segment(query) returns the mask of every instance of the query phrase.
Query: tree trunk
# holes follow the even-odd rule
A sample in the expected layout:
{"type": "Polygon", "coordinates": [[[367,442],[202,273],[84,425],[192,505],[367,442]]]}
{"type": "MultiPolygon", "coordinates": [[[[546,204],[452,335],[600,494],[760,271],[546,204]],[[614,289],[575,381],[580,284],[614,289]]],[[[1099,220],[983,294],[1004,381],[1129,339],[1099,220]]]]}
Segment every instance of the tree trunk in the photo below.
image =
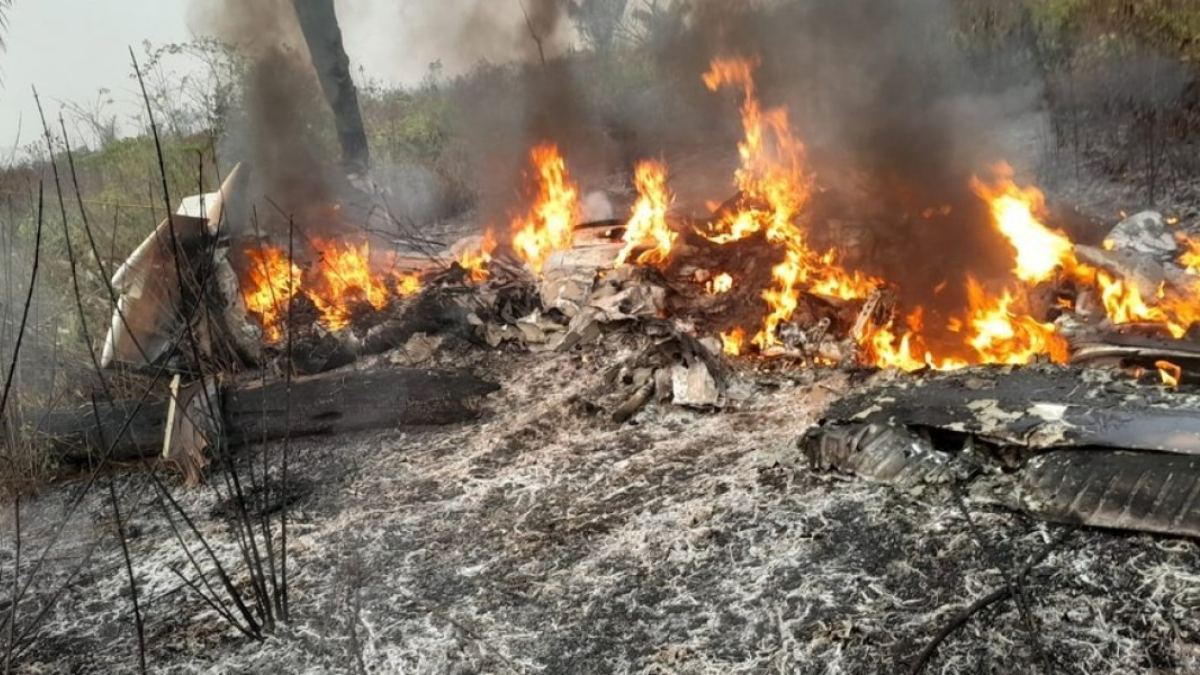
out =
{"type": "Polygon", "coordinates": [[[355,87],[351,77],[349,59],[346,53],[332,0],[292,0],[322,89],[334,114],[337,133],[342,150],[342,161],[347,172],[362,175],[369,167],[369,151],[355,87]]]}

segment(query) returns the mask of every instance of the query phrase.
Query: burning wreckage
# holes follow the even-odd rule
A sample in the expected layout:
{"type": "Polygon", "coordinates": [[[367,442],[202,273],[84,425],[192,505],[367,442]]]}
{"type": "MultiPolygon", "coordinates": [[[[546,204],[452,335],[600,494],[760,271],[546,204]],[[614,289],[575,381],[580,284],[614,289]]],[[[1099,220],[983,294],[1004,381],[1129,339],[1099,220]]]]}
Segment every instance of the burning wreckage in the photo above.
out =
{"type": "MultiPolygon", "coordinates": [[[[764,380],[786,372],[816,378],[833,370],[849,371],[858,384],[797,442],[813,466],[909,488],[928,483],[955,483],[981,498],[1054,521],[1189,536],[1200,535],[1200,398],[1189,386],[1200,374],[1200,240],[1152,211],[1125,218],[1105,235],[1072,237],[1058,227],[1038,188],[1021,184],[1004,163],[968,181],[1006,264],[1001,274],[938,279],[928,288],[907,288],[870,269],[883,252],[859,250],[855,229],[831,216],[784,109],[767,107],[757,99],[752,58],[714,60],[703,81],[714,92],[732,88],[739,98],[743,130],[733,196],[698,219],[675,214],[666,162],[641,161],[633,171],[634,196],[627,219],[581,224],[581,192],[557,146],[547,141],[530,151],[530,206],[509,225],[460,241],[444,252],[395,253],[380,236],[308,237],[298,219],[285,234],[251,235],[244,207],[246,170],[235,169],[201,212],[171,216],[151,235],[112,279],[121,297],[105,346],[104,363],[177,370],[171,400],[137,413],[115,456],[129,458],[164,454],[197,479],[208,446],[403,424],[441,424],[470,418],[477,400],[498,386],[465,373],[419,369],[449,336],[485,349],[565,352],[624,335],[638,345],[624,361],[608,365],[607,415],[620,424],[636,418],[648,406],[670,404],[712,410],[740,406],[764,380]],[[221,377],[186,383],[201,361],[221,377]],[[293,409],[282,408],[282,388],[292,391],[293,409]]],[[[84,461],[105,436],[114,438],[125,411],[116,405],[98,430],[89,412],[52,414],[42,431],[68,460],[84,461]]],[[[932,205],[916,217],[942,222],[957,217],[950,206],[932,205]]],[[[320,217],[348,220],[333,208],[320,217]]]]}

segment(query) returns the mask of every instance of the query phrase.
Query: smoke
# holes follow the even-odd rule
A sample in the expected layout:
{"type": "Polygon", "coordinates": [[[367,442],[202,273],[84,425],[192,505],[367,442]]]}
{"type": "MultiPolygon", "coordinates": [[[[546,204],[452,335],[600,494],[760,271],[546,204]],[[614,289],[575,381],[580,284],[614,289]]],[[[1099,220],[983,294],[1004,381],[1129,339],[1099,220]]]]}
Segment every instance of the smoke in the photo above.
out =
{"type": "Polygon", "coordinates": [[[801,116],[798,122],[813,146],[813,163],[828,188],[835,188],[854,204],[850,216],[860,218],[865,241],[863,266],[900,286],[900,299],[932,309],[929,325],[936,332],[942,313],[959,313],[964,305],[967,275],[986,281],[1004,278],[1012,263],[1008,245],[992,226],[985,204],[969,190],[971,175],[985,176],[993,164],[1021,153],[1003,131],[1010,119],[1029,119],[1042,89],[1031,71],[998,87],[981,88],[982,73],[965,58],[963,50],[950,39],[958,30],[947,0],[824,0],[788,6],[772,23],[793,28],[789,47],[772,50],[766,91],[777,91],[801,116]]]}
{"type": "Polygon", "coordinates": [[[237,0],[192,0],[188,20],[195,29],[227,43],[249,62],[239,114],[233,117],[221,140],[220,155],[224,161],[243,161],[249,163],[251,199],[244,203],[264,206],[251,213],[231,214],[230,224],[248,235],[254,225],[269,235],[286,231],[287,215],[296,214],[298,222],[315,221],[335,198],[345,179],[338,177],[330,111],[326,107],[291,0],[257,0],[248,3],[237,0]]]}
{"type": "MultiPolygon", "coordinates": [[[[520,0],[502,4],[480,0],[452,0],[432,6],[416,3],[390,3],[379,0],[344,0],[336,3],[347,49],[353,61],[382,66],[379,73],[362,71],[364,77],[414,83],[418,69],[433,63],[441,73],[447,60],[453,72],[483,66],[489,59],[530,64],[530,71],[517,72],[500,65],[492,82],[481,82],[481,93],[494,104],[481,109],[468,91],[458,90],[454,119],[446,124],[454,128],[481,203],[500,210],[520,185],[525,152],[535,139],[564,140],[585,128],[569,66],[560,58],[572,39],[560,0],[520,0]],[[426,62],[412,54],[425,52],[431,58],[426,62]]],[[[221,150],[224,159],[248,160],[253,168],[252,192],[295,214],[320,213],[348,192],[331,158],[336,153],[328,131],[333,129],[291,0],[192,0],[188,22],[197,32],[215,37],[235,48],[251,64],[243,94],[243,113],[226,131],[221,150]]],[[[399,183],[389,186],[406,201],[396,209],[421,220],[445,210],[436,203],[444,186],[430,185],[430,168],[394,164],[385,159],[372,168],[376,178],[399,183]]],[[[576,144],[582,155],[586,143],[576,144]]]]}
{"type": "MultiPolygon", "coordinates": [[[[810,227],[819,243],[845,248],[855,240],[849,264],[899,284],[901,302],[926,305],[929,327],[936,331],[942,316],[962,312],[968,273],[985,282],[1004,279],[1012,263],[1009,247],[992,225],[984,203],[969,190],[972,175],[986,177],[991,166],[1006,159],[1021,168],[1024,152],[1011,131],[1036,124],[1042,85],[1033,69],[1022,69],[1020,55],[1004,55],[1009,68],[1003,81],[992,78],[953,40],[959,29],[949,0],[810,0],[740,3],[695,0],[687,13],[685,30],[655,46],[656,64],[670,86],[663,91],[666,125],[638,135],[642,153],[670,152],[669,146],[686,146],[686,137],[706,138],[731,150],[740,132],[735,97],[714,95],[703,88],[698,78],[714,56],[758,57],[762,64],[755,76],[764,106],[786,106],[794,129],[808,148],[809,162],[819,187],[809,211],[810,227]]],[[[648,130],[655,126],[627,119],[635,129],[648,130]]]]}
{"type": "MultiPolygon", "coordinates": [[[[821,187],[809,211],[815,239],[831,244],[856,239],[851,265],[898,283],[902,299],[930,306],[932,317],[960,310],[968,272],[984,280],[1004,278],[1009,264],[1008,247],[991,226],[983,203],[969,191],[969,180],[1003,158],[1021,167],[1021,149],[1013,143],[1013,121],[1036,121],[1042,88],[1033,69],[1021,70],[1021,56],[1004,55],[1009,69],[1004,80],[989,79],[953,40],[958,28],[950,0],[767,0],[733,3],[721,0],[657,3],[664,12],[650,20],[633,13],[648,6],[631,0],[625,26],[644,31],[642,43],[622,60],[567,49],[576,41],[561,0],[526,0],[500,4],[481,0],[448,0],[429,6],[373,0],[340,0],[338,7],[351,57],[391,80],[413,80],[428,60],[444,66],[443,77],[473,68],[472,75],[446,81],[444,123],[455,144],[456,167],[477,197],[481,222],[493,224],[516,208],[529,147],[544,140],[557,142],[587,192],[603,177],[629,168],[638,157],[666,156],[672,160],[675,187],[683,198],[722,199],[730,194],[736,142],[741,132],[734,96],[706,91],[699,77],[714,56],[757,56],[762,65],[756,75],[763,105],[787,107],[821,187]]],[[[193,20],[254,58],[245,127],[232,133],[232,145],[248,153],[266,174],[264,189],[275,195],[324,196],[332,150],[313,147],[313,116],[300,104],[320,100],[290,0],[194,0],[193,20]]]]}

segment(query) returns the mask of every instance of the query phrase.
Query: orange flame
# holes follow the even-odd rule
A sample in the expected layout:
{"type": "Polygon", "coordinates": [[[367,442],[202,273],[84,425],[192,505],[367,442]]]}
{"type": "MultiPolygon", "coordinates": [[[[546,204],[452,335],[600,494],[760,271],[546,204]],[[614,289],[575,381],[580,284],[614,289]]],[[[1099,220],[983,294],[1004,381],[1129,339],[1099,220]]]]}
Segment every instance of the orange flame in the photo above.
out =
{"type": "Polygon", "coordinates": [[[1180,254],[1178,259],[1180,264],[1191,274],[1196,275],[1200,275],[1200,239],[1193,238],[1183,233],[1178,233],[1177,238],[1184,250],[1180,254]]]}
{"type": "Polygon", "coordinates": [[[968,362],[962,359],[948,358],[936,359],[926,347],[920,335],[924,324],[924,310],[919,306],[904,319],[908,330],[899,336],[895,333],[893,320],[889,320],[885,325],[870,331],[860,339],[860,360],[880,368],[890,368],[911,371],[927,368],[938,370],[948,370],[968,366],[968,362]]]}
{"type": "Polygon", "coordinates": [[[514,251],[536,273],[540,273],[546,261],[553,252],[570,248],[573,236],[573,227],[579,212],[579,190],[569,177],[564,160],[555,144],[544,143],[534,147],[530,153],[530,160],[536,170],[536,193],[530,211],[525,215],[514,218],[512,222],[513,238],[512,243],[514,251]]]}
{"type": "Polygon", "coordinates": [[[280,248],[268,246],[248,249],[245,253],[250,262],[246,281],[241,285],[242,297],[247,310],[257,316],[263,328],[263,336],[267,342],[278,342],[282,336],[281,319],[291,298],[302,286],[301,270],[295,265],[289,263],[287,252],[280,248]]]}
{"type": "Polygon", "coordinates": [[[331,330],[339,330],[349,324],[352,310],[355,304],[365,301],[377,310],[383,309],[389,302],[390,292],[383,279],[373,273],[370,266],[370,248],[367,242],[357,247],[349,243],[343,245],[333,242],[314,242],[321,257],[313,282],[306,286],[304,292],[320,312],[322,324],[331,330]]]}
{"type": "Polygon", "coordinates": [[[722,342],[723,353],[727,355],[734,356],[740,355],[743,350],[745,339],[745,331],[739,327],[727,332],[721,332],[719,335],[722,342]]]}
{"type": "Polygon", "coordinates": [[[410,296],[422,290],[422,279],[417,273],[403,272],[377,273],[372,269],[370,247],[365,241],[361,246],[318,241],[313,244],[320,254],[320,260],[304,274],[295,264],[289,265],[286,252],[276,247],[251,248],[245,252],[250,263],[243,282],[242,296],[248,310],[257,317],[263,329],[264,340],[269,343],[278,342],[283,335],[281,319],[289,299],[301,293],[311,301],[320,313],[319,322],[330,330],[338,330],[348,325],[354,308],[365,302],[376,310],[383,309],[393,298],[410,296]]]}
{"type": "MultiPolygon", "coordinates": [[[[971,186],[979,196],[988,202],[997,228],[1005,235],[1016,251],[1015,275],[1022,281],[1036,283],[1050,278],[1060,269],[1081,284],[1094,286],[1099,290],[1106,315],[1113,324],[1140,322],[1160,324],[1176,338],[1182,337],[1190,325],[1200,320],[1200,304],[1195,299],[1200,293],[1200,283],[1181,293],[1160,288],[1156,298],[1144,298],[1135,285],[1078,262],[1074,253],[1074,245],[1063,232],[1046,227],[1039,218],[1044,212],[1044,194],[1034,186],[1021,187],[1014,184],[1012,167],[1002,163],[994,167],[995,179],[990,186],[975,177],[971,186]]],[[[1180,240],[1189,249],[1180,256],[1180,263],[1189,268],[1200,262],[1200,246],[1193,248],[1185,235],[1180,240]]],[[[1114,242],[1106,239],[1103,243],[1105,250],[1113,250],[1114,242]]]]}
{"type": "Polygon", "coordinates": [[[667,167],[661,161],[647,160],[637,163],[634,180],[638,195],[632,209],[632,214],[627,224],[624,238],[625,244],[615,260],[615,266],[625,263],[635,247],[648,243],[653,244],[653,248],[642,253],[635,261],[640,264],[656,264],[664,262],[669,254],[677,235],[667,224],[666,215],[674,198],[666,186],[667,167]]]}
{"type": "Polygon", "coordinates": [[[967,321],[968,333],[968,344],[978,353],[981,363],[1018,365],[1029,363],[1039,356],[1045,355],[1057,363],[1066,363],[1069,357],[1067,341],[1058,333],[1054,323],[1040,323],[1027,314],[1016,311],[1013,306],[1019,303],[1013,293],[1006,289],[997,297],[989,296],[975,279],[968,277],[968,295],[970,310],[967,321]]]}
{"type": "Polygon", "coordinates": [[[394,282],[394,291],[397,297],[407,297],[418,293],[422,287],[422,281],[419,274],[411,272],[393,272],[394,282]]]}
{"type": "Polygon", "coordinates": [[[996,226],[1016,250],[1014,273],[1021,281],[1035,283],[1050,279],[1060,267],[1071,271],[1076,265],[1073,244],[1065,234],[1044,225],[1040,219],[1045,210],[1044,194],[1034,186],[1022,187],[1015,185],[1012,166],[1002,162],[994,167],[994,181],[990,186],[974,176],[971,181],[972,190],[988,204],[996,226]]]}
{"type": "Polygon", "coordinates": [[[1159,360],[1154,364],[1159,373],[1162,383],[1168,387],[1173,389],[1178,387],[1182,376],[1182,368],[1176,364],[1163,360],[1159,360]]]}
{"type": "Polygon", "coordinates": [[[472,282],[481,283],[489,278],[488,264],[492,258],[491,253],[497,248],[497,242],[490,228],[485,231],[478,250],[467,250],[462,253],[457,263],[468,272],[468,277],[472,282]]]}
{"type": "Polygon", "coordinates": [[[763,109],[758,99],[753,73],[759,64],[757,59],[723,58],[714,60],[702,79],[712,92],[727,86],[740,88],[743,97],[741,112],[744,136],[738,145],[741,164],[735,175],[735,183],[740,192],[741,207],[722,216],[704,236],[717,243],[728,243],[762,231],[768,241],[784,250],[784,260],[772,268],[774,286],[761,294],[770,308],[762,327],[751,342],[762,348],[779,343],[775,332],[781,323],[791,318],[798,305],[800,293],[806,289],[842,298],[864,297],[875,285],[875,280],[859,275],[850,275],[835,263],[833,251],[821,256],[810,248],[805,231],[795,223],[811,195],[812,178],[805,170],[805,148],[792,133],[786,108],[763,109]]]}

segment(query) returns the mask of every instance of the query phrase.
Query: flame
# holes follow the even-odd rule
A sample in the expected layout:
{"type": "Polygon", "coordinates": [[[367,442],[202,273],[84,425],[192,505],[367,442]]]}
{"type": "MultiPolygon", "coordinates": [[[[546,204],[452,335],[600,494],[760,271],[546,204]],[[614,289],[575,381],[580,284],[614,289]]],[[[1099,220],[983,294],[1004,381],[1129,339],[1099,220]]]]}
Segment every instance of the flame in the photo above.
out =
{"type": "Polygon", "coordinates": [[[319,322],[329,330],[338,330],[348,325],[353,311],[364,302],[377,310],[385,308],[393,299],[410,296],[420,291],[423,284],[420,274],[409,272],[376,273],[371,266],[370,245],[317,241],[313,244],[320,255],[318,261],[306,272],[288,261],[286,251],[276,247],[250,248],[246,252],[249,263],[242,286],[242,296],[248,311],[257,317],[263,329],[264,340],[269,343],[278,342],[283,335],[281,318],[290,298],[303,293],[319,311],[319,322]]]}
{"type": "Polygon", "coordinates": [[[722,342],[723,353],[727,355],[734,356],[740,355],[743,351],[745,340],[745,331],[739,327],[727,332],[721,332],[719,335],[722,342]]]}
{"type": "Polygon", "coordinates": [[[1108,318],[1115,325],[1134,323],[1158,324],[1177,339],[1183,338],[1193,324],[1200,322],[1200,303],[1195,299],[1200,293],[1200,282],[1179,290],[1174,289],[1168,290],[1164,282],[1160,285],[1153,299],[1147,301],[1136,285],[1114,277],[1102,271],[1092,271],[1092,283],[1100,290],[1101,300],[1108,318]]]}
{"type": "Polygon", "coordinates": [[[705,283],[705,291],[710,295],[717,295],[725,293],[732,289],[734,282],[733,277],[727,273],[720,273],[705,283]]]}
{"type": "Polygon", "coordinates": [[[330,330],[339,330],[348,325],[354,305],[364,301],[377,310],[382,310],[388,304],[391,294],[387,285],[381,277],[373,273],[370,267],[370,245],[366,241],[360,246],[330,242],[316,241],[314,245],[320,255],[320,263],[316,269],[315,278],[303,291],[321,313],[321,323],[330,330]]]}
{"type": "Polygon", "coordinates": [[[281,318],[291,298],[302,286],[302,276],[300,268],[289,262],[287,252],[280,248],[267,246],[259,248],[252,248],[245,251],[249,262],[247,277],[241,288],[243,301],[248,311],[257,316],[263,328],[265,341],[276,342],[282,337],[281,318]]]}
{"type": "Polygon", "coordinates": [[[532,206],[526,215],[514,218],[512,222],[513,238],[512,243],[514,251],[536,273],[540,273],[547,259],[553,252],[570,248],[573,236],[572,228],[579,214],[579,189],[569,176],[564,161],[557,146],[551,143],[544,143],[536,146],[530,151],[530,160],[536,171],[536,192],[532,206]]]}
{"type": "Polygon", "coordinates": [[[491,254],[498,246],[493,232],[490,228],[485,231],[478,250],[468,250],[463,252],[457,263],[468,272],[468,277],[472,282],[481,283],[488,279],[489,273],[487,267],[492,258],[491,254]]]}
{"type": "Polygon", "coordinates": [[[1016,251],[1014,274],[1022,281],[1034,283],[1050,279],[1059,268],[1074,269],[1077,265],[1074,254],[1074,245],[1064,233],[1047,227],[1040,219],[1045,210],[1044,194],[1035,186],[1021,187],[1014,183],[1012,167],[1003,162],[993,167],[994,181],[989,185],[974,176],[971,181],[972,190],[988,204],[996,226],[1016,251]]]}
{"type": "Polygon", "coordinates": [[[975,279],[969,277],[967,290],[970,309],[966,324],[968,331],[967,343],[977,352],[981,363],[994,364],[1025,364],[1044,354],[1057,363],[1066,363],[1069,357],[1067,341],[1058,333],[1054,324],[1039,322],[1032,317],[1015,309],[1019,295],[1005,288],[999,296],[989,296],[975,279]]]}
{"type": "Polygon", "coordinates": [[[892,368],[907,371],[913,371],[928,367],[934,367],[931,354],[925,350],[923,356],[918,356],[918,351],[922,351],[916,344],[919,340],[919,336],[911,331],[898,336],[895,331],[893,321],[888,321],[886,324],[868,332],[864,339],[860,341],[860,357],[862,361],[880,368],[892,368]]]}
{"type": "Polygon", "coordinates": [[[1019,309],[1024,302],[1021,290],[1003,289],[999,295],[990,295],[978,281],[968,276],[967,283],[969,307],[965,318],[951,317],[947,327],[950,331],[964,333],[964,341],[974,354],[970,360],[956,357],[936,357],[925,345],[920,335],[924,323],[923,310],[919,307],[906,317],[907,330],[898,333],[892,320],[879,327],[869,330],[859,339],[860,359],[866,363],[883,368],[893,368],[909,371],[925,368],[944,370],[962,368],[972,363],[1020,365],[1030,363],[1042,355],[1057,363],[1066,363],[1069,357],[1068,344],[1052,323],[1042,323],[1019,309]]]}
{"type": "Polygon", "coordinates": [[[1159,360],[1154,364],[1160,376],[1162,383],[1171,389],[1178,388],[1182,375],[1182,368],[1174,363],[1163,360],[1159,360]]]}
{"type": "Polygon", "coordinates": [[[740,193],[739,206],[719,218],[704,236],[717,243],[729,243],[763,231],[768,242],[782,249],[785,258],[771,269],[774,285],[762,293],[770,311],[752,342],[761,348],[777,344],[776,331],[780,323],[790,319],[798,305],[800,293],[807,290],[841,298],[865,297],[878,282],[862,275],[850,275],[835,262],[835,253],[818,254],[810,246],[805,232],[796,222],[811,195],[812,177],[805,170],[805,147],[791,132],[787,110],[783,108],[764,109],[758,99],[753,73],[760,63],[757,59],[737,58],[714,59],[702,80],[712,92],[725,87],[740,88],[742,96],[741,115],[744,135],[738,146],[740,165],[735,174],[735,184],[740,193]]]}
{"type": "Polygon", "coordinates": [[[860,361],[882,368],[890,368],[911,371],[927,368],[938,370],[949,370],[970,365],[963,359],[947,358],[936,359],[930,350],[926,348],[920,334],[924,325],[924,309],[918,307],[905,317],[906,331],[899,335],[895,332],[894,320],[890,320],[882,326],[869,331],[860,341],[860,361]]]}
{"type": "Polygon", "coordinates": [[[410,272],[406,273],[398,272],[393,272],[394,282],[394,291],[396,296],[401,298],[410,296],[419,292],[422,287],[422,281],[419,274],[410,272]]]}
{"type": "Polygon", "coordinates": [[[1096,271],[1094,278],[1096,285],[1101,292],[1101,300],[1109,319],[1115,324],[1122,324],[1138,322],[1167,322],[1166,312],[1157,307],[1152,307],[1144,301],[1141,293],[1135,284],[1131,284],[1122,279],[1117,279],[1102,271],[1096,271]]]}
{"type": "Polygon", "coordinates": [[[1180,254],[1178,260],[1180,264],[1191,274],[1196,275],[1200,275],[1200,239],[1193,238],[1183,233],[1177,233],[1177,239],[1184,250],[1180,254]]]}
{"type": "Polygon", "coordinates": [[[666,187],[667,167],[661,162],[650,159],[638,163],[635,169],[634,181],[638,196],[633,206],[631,216],[627,224],[624,238],[625,244],[615,260],[615,266],[625,263],[635,247],[648,243],[653,244],[653,248],[641,254],[635,261],[640,264],[656,264],[664,262],[669,254],[677,235],[667,224],[666,215],[674,198],[666,187]]]}

